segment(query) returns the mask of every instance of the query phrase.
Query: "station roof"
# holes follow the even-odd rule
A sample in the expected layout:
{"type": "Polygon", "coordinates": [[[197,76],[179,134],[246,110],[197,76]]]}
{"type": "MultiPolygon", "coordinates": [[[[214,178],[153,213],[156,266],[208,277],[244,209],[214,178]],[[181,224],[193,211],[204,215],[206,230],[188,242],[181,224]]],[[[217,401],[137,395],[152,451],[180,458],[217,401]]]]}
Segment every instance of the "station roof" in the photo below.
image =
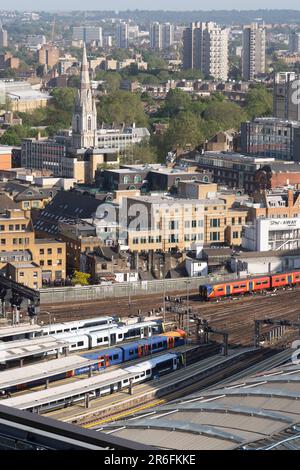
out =
{"type": "Polygon", "coordinates": [[[161,449],[196,450],[261,449],[281,447],[286,448],[291,445],[300,450],[300,430],[294,426],[300,422],[300,365],[290,364],[267,372],[246,378],[232,384],[210,389],[159,407],[153,408],[147,412],[140,412],[131,419],[112,423],[105,426],[103,430],[116,437],[129,438],[137,442],[154,446],[161,449]],[[293,444],[289,444],[292,435],[293,444]]]}
{"type": "Polygon", "coordinates": [[[48,337],[43,337],[35,338],[31,340],[23,340],[8,342],[4,342],[0,344],[0,361],[5,363],[9,361],[21,359],[26,357],[33,356],[62,348],[68,346],[68,342],[61,340],[57,340],[56,338],[47,336],[48,337]]]}
{"type": "Polygon", "coordinates": [[[1,339],[15,335],[28,333],[35,332],[40,332],[42,331],[42,327],[38,325],[32,325],[28,324],[24,324],[16,326],[1,327],[0,330],[0,339],[1,339]]]}
{"type": "Polygon", "coordinates": [[[105,385],[110,385],[114,379],[118,381],[122,376],[122,380],[134,376],[125,369],[120,369],[107,372],[106,371],[90,378],[85,379],[51,388],[22,395],[6,399],[0,402],[4,405],[21,409],[27,409],[41,405],[45,405],[79,395],[88,393],[94,391],[98,386],[105,387],[105,385]]]}
{"type": "Polygon", "coordinates": [[[78,355],[74,355],[48,361],[41,362],[16,369],[10,369],[0,372],[0,390],[4,390],[7,388],[32,382],[36,380],[49,378],[52,376],[78,368],[88,366],[95,363],[95,360],[90,360],[78,355]]]}

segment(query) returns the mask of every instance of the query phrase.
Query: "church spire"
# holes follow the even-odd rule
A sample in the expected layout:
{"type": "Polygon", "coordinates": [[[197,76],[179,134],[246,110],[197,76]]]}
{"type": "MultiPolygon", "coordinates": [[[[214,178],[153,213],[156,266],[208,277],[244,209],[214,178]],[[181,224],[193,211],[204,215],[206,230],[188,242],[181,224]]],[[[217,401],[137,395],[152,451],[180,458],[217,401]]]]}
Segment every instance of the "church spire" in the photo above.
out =
{"type": "Polygon", "coordinates": [[[89,76],[89,69],[88,64],[85,43],[83,49],[83,54],[80,77],[80,87],[76,101],[72,121],[72,144],[73,148],[77,149],[93,147],[96,147],[97,143],[97,112],[95,102],[92,93],[89,76]]]}
{"type": "Polygon", "coordinates": [[[84,42],[83,51],[83,55],[81,67],[80,82],[80,88],[83,92],[83,90],[88,90],[90,89],[89,70],[87,58],[86,47],[85,43],[84,42]]]}

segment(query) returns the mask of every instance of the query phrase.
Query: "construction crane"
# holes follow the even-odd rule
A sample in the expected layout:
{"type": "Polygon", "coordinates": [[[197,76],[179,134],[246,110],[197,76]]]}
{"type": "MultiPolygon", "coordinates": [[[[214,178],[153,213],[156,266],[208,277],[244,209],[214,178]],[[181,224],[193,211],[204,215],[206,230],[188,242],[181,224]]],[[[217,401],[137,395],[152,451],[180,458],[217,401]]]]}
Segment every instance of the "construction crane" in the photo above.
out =
{"type": "Polygon", "coordinates": [[[51,36],[51,42],[53,45],[54,39],[55,26],[56,22],[56,16],[54,16],[52,27],[51,36]]]}

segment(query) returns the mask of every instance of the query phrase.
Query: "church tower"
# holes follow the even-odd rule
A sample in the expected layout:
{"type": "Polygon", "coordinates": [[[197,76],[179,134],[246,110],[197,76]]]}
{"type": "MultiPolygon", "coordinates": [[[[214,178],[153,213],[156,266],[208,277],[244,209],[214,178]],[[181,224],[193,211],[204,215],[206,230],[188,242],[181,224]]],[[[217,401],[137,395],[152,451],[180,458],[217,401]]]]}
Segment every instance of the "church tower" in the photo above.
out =
{"type": "Polygon", "coordinates": [[[97,114],[95,101],[92,95],[90,84],[87,57],[85,44],[84,44],[80,78],[80,89],[77,96],[72,121],[72,145],[75,149],[95,147],[97,146],[97,114]]]}

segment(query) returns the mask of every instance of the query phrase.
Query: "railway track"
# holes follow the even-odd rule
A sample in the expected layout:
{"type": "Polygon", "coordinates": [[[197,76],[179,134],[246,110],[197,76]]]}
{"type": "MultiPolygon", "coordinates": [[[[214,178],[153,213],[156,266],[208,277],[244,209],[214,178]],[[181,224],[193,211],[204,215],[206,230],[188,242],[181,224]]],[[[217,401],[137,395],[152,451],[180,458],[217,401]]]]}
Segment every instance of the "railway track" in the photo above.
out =
{"type": "MultiPolygon", "coordinates": [[[[228,331],[229,335],[229,345],[248,346],[253,344],[254,332],[254,320],[266,318],[277,319],[288,319],[294,321],[300,320],[300,288],[294,288],[271,293],[241,296],[234,299],[223,299],[219,301],[205,302],[201,301],[197,291],[191,291],[189,295],[189,305],[195,315],[208,321],[211,326],[228,331]]],[[[132,297],[129,305],[128,298],[97,300],[49,305],[43,305],[38,319],[46,324],[50,321],[47,311],[51,313],[52,322],[76,320],[86,317],[92,317],[106,315],[117,315],[121,317],[126,317],[137,314],[139,310],[142,315],[147,315],[150,311],[159,310],[163,304],[163,296],[159,294],[153,294],[148,297],[142,296],[132,297]]],[[[298,333],[288,332],[287,337],[278,343],[283,344],[296,338],[298,333]]],[[[165,321],[178,321],[176,313],[166,312],[165,321]]],[[[186,292],[178,291],[172,293],[172,297],[180,296],[185,300],[186,292]]],[[[188,328],[191,336],[195,335],[195,324],[189,324],[188,328]]],[[[182,326],[187,330],[187,324],[182,326]]],[[[264,331],[268,331],[266,326],[264,331]]]]}
{"type": "Polygon", "coordinates": [[[233,364],[223,370],[219,370],[205,378],[167,394],[162,398],[158,399],[156,398],[149,401],[142,405],[129,408],[126,411],[114,413],[102,419],[95,419],[85,422],[86,423],[81,425],[85,428],[97,430],[101,430],[103,425],[115,421],[127,418],[143,411],[149,410],[151,413],[151,408],[185,397],[196,392],[200,392],[194,396],[201,397],[201,391],[203,391],[209,388],[215,387],[224,382],[232,382],[231,378],[240,374],[244,376],[247,371],[259,366],[259,364],[269,365],[272,368],[286,360],[287,354],[280,354],[268,358],[269,353],[264,350],[257,351],[256,357],[249,357],[245,359],[238,364],[233,364]],[[224,380],[224,376],[229,377],[224,380]]]}

